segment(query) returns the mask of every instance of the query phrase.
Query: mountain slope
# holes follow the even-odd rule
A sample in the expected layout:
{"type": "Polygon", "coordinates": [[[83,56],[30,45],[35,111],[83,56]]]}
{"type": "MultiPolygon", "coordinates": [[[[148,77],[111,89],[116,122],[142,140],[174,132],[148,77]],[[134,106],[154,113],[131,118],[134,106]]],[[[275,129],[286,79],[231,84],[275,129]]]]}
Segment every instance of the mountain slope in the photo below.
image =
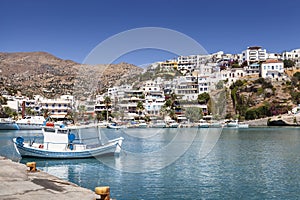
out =
{"type": "Polygon", "coordinates": [[[106,64],[92,65],[79,64],[70,60],[63,60],[45,52],[22,52],[20,53],[0,53],[0,91],[3,93],[16,94],[18,90],[21,91],[23,95],[30,96],[38,94],[51,98],[64,94],[75,94],[87,97],[91,94],[101,91],[104,92],[107,88],[119,83],[124,78],[140,73],[144,70],[134,65],[125,63],[105,65],[106,64]]]}

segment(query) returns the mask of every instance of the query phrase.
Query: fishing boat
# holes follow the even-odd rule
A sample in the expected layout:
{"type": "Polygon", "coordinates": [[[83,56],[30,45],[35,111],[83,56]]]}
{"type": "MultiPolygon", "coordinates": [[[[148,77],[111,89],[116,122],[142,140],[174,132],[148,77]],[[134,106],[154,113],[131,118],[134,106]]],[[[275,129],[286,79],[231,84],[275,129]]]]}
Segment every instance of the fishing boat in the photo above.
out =
{"type": "Polygon", "coordinates": [[[54,124],[48,122],[47,125],[42,127],[43,136],[44,136],[43,142],[39,143],[32,140],[25,142],[23,137],[18,137],[13,139],[14,146],[18,153],[23,157],[29,157],[52,158],[62,159],[83,158],[96,157],[109,154],[119,154],[121,150],[121,147],[123,139],[122,137],[111,140],[104,142],[101,138],[100,128],[93,126],[85,125],[87,126],[54,126],[54,124]],[[91,132],[96,132],[98,137],[91,136],[91,132]]]}

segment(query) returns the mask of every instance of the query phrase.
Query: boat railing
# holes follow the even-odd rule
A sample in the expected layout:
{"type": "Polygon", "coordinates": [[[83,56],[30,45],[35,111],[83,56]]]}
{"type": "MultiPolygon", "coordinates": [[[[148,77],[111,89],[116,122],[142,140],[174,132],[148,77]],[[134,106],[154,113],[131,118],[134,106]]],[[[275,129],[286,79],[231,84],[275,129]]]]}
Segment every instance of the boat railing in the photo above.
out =
{"type": "Polygon", "coordinates": [[[48,142],[44,143],[41,147],[40,145],[39,148],[42,148],[46,150],[76,150],[77,148],[81,148],[79,149],[82,150],[86,149],[86,145],[83,143],[59,143],[48,142]]]}

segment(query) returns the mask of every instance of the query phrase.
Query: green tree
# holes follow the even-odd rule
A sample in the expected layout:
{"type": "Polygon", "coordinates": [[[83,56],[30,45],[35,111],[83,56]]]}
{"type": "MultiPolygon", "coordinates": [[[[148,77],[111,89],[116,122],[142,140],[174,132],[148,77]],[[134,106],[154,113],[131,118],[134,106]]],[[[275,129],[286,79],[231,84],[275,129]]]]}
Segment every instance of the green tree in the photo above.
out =
{"type": "Polygon", "coordinates": [[[143,103],[140,101],[138,101],[137,104],[137,109],[139,117],[140,120],[140,115],[142,114],[140,114],[144,109],[143,103]]]}
{"type": "Polygon", "coordinates": [[[247,120],[253,120],[257,118],[257,115],[255,109],[249,109],[246,111],[245,118],[247,120]]]}
{"type": "Polygon", "coordinates": [[[283,59],[284,67],[285,68],[289,68],[294,66],[295,64],[295,62],[289,59],[285,59],[284,61],[283,59]]]}
{"type": "Polygon", "coordinates": [[[102,113],[98,112],[96,115],[96,118],[98,122],[101,121],[102,121],[106,118],[104,117],[103,117],[102,113]]]}
{"type": "Polygon", "coordinates": [[[163,120],[168,112],[167,108],[164,104],[164,106],[162,106],[160,110],[160,114],[163,118],[163,120]]]}
{"type": "Polygon", "coordinates": [[[36,112],[30,108],[28,106],[25,110],[25,113],[28,115],[32,115],[30,116],[35,115],[36,112]]]}
{"type": "Polygon", "coordinates": [[[200,108],[196,107],[189,107],[185,108],[185,115],[187,118],[188,119],[192,122],[194,122],[198,121],[202,118],[203,114],[202,116],[202,110],[200,108]]]}
{"type": "Polygon", "coordinates": [[[16,114],[13,113],[16,112],[15,110],[11,109],[12,108],[5,106],[7,107],[3,107],[3,111],[7,116],[12,117],[16,114]]]}
{"type": "Polygon", "coordinates": [[[108,122],[108,118],[109,114],[108,110],[111,105],[111,101],[110,97],[106,96],[104,100],[104,102],[106,109],[106,119],[108,122]]]}
{"type": "Polygon", "coordinates": [[[78,107],[79,115],[82,119],[83,118],[86,111],[86,107],[83,105],[81,105],[78,107]]]}
{"type": "Polygon", "coordinates": [[[203,103],[207,104],[210,99],[210,95],[208,93],[204,92],[204,93],[199,94],[197,99],[199,103],[203,103]]]}
{"type": "Polygon", "coordinates": [[[224,81],[220,80],[216,85],[216,89],[218,89],[219,90],[224,88],[224,81]]]}

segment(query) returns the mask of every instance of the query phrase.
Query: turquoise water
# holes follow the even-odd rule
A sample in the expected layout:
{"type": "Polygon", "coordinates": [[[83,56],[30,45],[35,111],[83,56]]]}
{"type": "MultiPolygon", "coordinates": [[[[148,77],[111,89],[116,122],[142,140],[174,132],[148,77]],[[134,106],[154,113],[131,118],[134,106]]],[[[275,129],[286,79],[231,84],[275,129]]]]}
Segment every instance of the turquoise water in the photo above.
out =
{"type": "MultiPolygon", "coordinates": [[[[21,162],[36,161],[38,168],[57,176],[92,190],[97,186],[109,185],[111,189],[111,196],[119,200],[124,199],[300,199],[300,175],[300,128],[251,128],[247,129],[223,129],[217,141],[205,140],[208,135],[197,129],[153,129],[103,130],[103,134],[108,138],[112,138],[122,135],[125,139],[123,145],[123,153],[118,157],[106,157],[97,159],[65,160],[46,160],[30,158],[22,159],[21,162]],[[200,154],[204,143],[216,144],[204,155],[200,154]],[[170,150],[169,154],[165,151],[161,151],[165,149],[170,150]],[[179,132],[184,132],[181,136],[179,132]],[[173,162],[164,162],[168,160],[173,162]]],[[[0,131],[0,154],[13,159],[18,159],[11,141],[13,137],[21,135],[27,137],[34,136],[38,139],[42,139],[41,133],[37,131],[0,131]]]]}

